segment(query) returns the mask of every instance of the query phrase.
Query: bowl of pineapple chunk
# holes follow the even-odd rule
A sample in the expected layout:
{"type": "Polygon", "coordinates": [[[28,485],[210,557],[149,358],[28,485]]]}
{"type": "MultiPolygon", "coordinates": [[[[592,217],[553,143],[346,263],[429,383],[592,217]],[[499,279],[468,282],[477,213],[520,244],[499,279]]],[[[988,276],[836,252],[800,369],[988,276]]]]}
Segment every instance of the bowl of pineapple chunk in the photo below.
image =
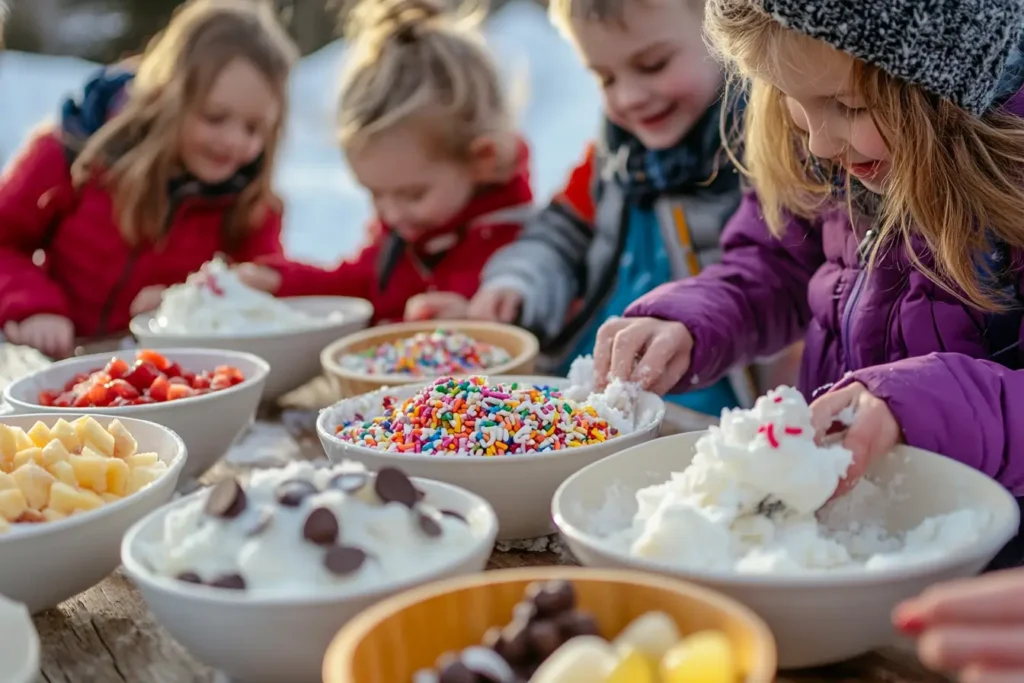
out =
{"type": "Polygon", "coordinates": [[[170,500],[187,459],[185,443],[171,430],[154,423],[123,417],[77,415],[33,414],[0,417],[0,594],[25,604],[33,614],[53,606],[95,585],[118,566],[122,535],[133,523],[170,500]]]}

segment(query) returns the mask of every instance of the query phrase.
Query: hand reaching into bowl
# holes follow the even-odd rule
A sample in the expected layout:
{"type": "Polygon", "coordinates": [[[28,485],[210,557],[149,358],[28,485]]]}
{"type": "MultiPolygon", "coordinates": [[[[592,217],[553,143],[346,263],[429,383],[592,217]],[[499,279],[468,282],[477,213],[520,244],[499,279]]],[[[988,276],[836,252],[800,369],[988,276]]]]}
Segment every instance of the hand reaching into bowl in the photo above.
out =
{"type": "Polygon", "coordinates": [[[922,662],[930,668],[945,672],[956,671],[962,683],[1006,683],[1024,680],[1024,569],[1015,569],[967,579],[938,584],[925,590],[921,595],[898,605],[893,612],[893,622],[904,634],[917,638],[917,653],[922,662]]]}
{"type": "Polygon", "coordinates": [[[406,304],[404,315],[405,321],[442,320],[454,320],[467,318],[468,299],[459,294],[451,292],[428,292],[411,297],[406,304]]]}
{"type": "Polygon", "coordinates": [[[875,396],[861,383],[853,383],[838,390],[825,393],[811,404],[812,422],[816,430],[819,442],[838,431],[842,434],[842,445],[853,453],[853,461],[845,476],[840,482],[833,497],[841,496],[853,487],[875,459],[888,453],[902,441],[902,432],[892,412],[884,401],[875,396]],[[843,414],[853,414],[852,422],[846,423],[843,414]],[[834,427],[837,422],[842,426],[838,430],[834,427]]]}
{"type": "Polygon", "coordinates": [[[682,323],[652,318],[610,318],[599,329],[595,345],[594,358],[595,385],[599,390],[604,388],[610,379],[616,378],[638,384],[644,389],[659,395],[666,394],[679,383],[690,367],[693,345],[693,339],[689,331],[682,323]]]}
{"type": "Polygon", "coordinates": [[[479,290],[469,303],[468,308],[468,315],[471,319],[492,321],[511,324],[518,318],[523,301],[523,297],[517,290],[508,288],[493,288],[479,290]]]}
{"type": "Polygon", "coordinates": [[[30,316],[18,322],[10,321],[3,326],[3,333],[6,340],[14,344],[29,346],[54,359],[61,359],[70,355],[74,349],[74,325],[69,318],[54,314],[44,313],[30,316]]]}
{"type": "Polygon", "coordinates": [[[130,314],[134,316],[152,311],[158,308],[162,301],[163,292],[168,288],[162,285],[155,285],[142,288],[130,304],[130,314]]]}
{"type": "Polygon", "coordinates": [[[271,294],[275,294],[280,289],[282,279],[280,273],[271,267],[252,263],[244,263],[235,267],[234,271],[242,283],[251,288],[271,294]]]}

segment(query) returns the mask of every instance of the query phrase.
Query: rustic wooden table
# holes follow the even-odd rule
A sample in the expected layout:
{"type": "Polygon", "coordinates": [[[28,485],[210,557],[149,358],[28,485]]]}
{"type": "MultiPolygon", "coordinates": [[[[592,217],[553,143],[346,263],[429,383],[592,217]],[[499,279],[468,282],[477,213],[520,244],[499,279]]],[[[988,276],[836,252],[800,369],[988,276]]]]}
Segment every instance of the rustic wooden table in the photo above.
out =
{"type": "MultiPolygon", "coordinates": [[[[34,618],[42,647],[40,683],[228,683],[222,675],[197,661],[154,620],[139,592],[119,569],[97,586],[34,618]]],[[[302,412],[264,412],[250,433],[235,446],[224,461],[191,486],[205,485],[228,475],[256,467],[277,464],[284,458],[315,458],[324,456],[315,438],[303,430],[302,412]]],[[[948,683],[949,679],[925,670],[907,648],[893,646],[835,666],[780,674],[778,683],[895,683],[948,683]]],[[[531,550],[496,548],[488,565],[488,569],[565,564],[573,562],[556,538],[535,542],[531,550]]],[[[0,342],[0,390],[6,382],[48,362],[35,352],[0,342]]],[[[325,383],[316,383],[285,400],[294,409],[331,400],[325,383]]],[[[696,415],[680,410],[672,411],[665,432],[704,428],[709,423],[696,415]]]]}

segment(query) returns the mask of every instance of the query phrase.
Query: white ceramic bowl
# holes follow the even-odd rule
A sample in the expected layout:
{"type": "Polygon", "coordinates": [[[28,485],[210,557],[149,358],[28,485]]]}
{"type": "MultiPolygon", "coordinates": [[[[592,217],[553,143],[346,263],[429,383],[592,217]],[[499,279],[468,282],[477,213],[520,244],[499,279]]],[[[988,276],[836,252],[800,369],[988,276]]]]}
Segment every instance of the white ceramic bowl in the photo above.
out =
{"type": "Polygon", "coordinates": [[[284,298],[280,300],[320,321],[319,325],[273,332],[248,333],[243,329],[228,335],[188,334],[170,334],[153,327],[154,316],[150,312],[131,319],[130,330],[143,348],[175,348],[179,347],[221,349],[250,353],[266,360],[271,365],[263,395],[264,400],[273,400],[309,382],[321,373],[320,354],[323,349],[336,340],[366,327],[374,313],[371,302],[357,298],[324,296],[284,298]],[[339,314],[337,321],[326,318],[333,313],[339,314]]]}
{"type": "MultiPolygon", "coordinates": [[[[161,403],[111,408],[90,408],[85,411],[98,416],[130,417],[151,421],[169,428],[182,437],[190,456],[181,476],[188,478],[201,474],[223,456],[234,441],[253,422],[269,369],[267,362],[251,354],[233,351],[202,349],[157,349],[169,359],[179,363],[184,370],[195,372],[214,369],[218,365],[233,365],[243,372],[246,381],[232,387],[202,395],[161,403]]],[[[11,383],[4,390],[3,397],[17,413],[49,413],[61,416],[83,412],[83,408],[62,408],[41,406],[37,403],[39,391],[60,388],[76,374],[102,368],[113,355],[129,361],[134,357],[132,350],[114,354],[98,354],[72,358],[52,364],[11,383]]]]}
{"type": "Polygon", "coordinates": [[[389,595],[444,577],[454,577],[483,570],[491,554],[498,526],[493,509],[479,496],[447,484],[414,478],[415,485],[426,494],[425,501],[439,508],[457,511],[468,519],[478,542],[460,555],[453,555],[446,567],[407,580],[360,592],[325,590],[314,596],[299,598],[213,588],[154,575],[146,565],[141,548],[160,539],[166,514],[189,503],[204,490],[183,498],[147,516],[126,533],[121,550],[124,569],[139,588],[158,621],[199,660],[226,673],[231,679],[251,683],[319,683],[324,653],[335,634],[350,618],[389,595]]]}
{"type": "Polygon", "coordinates": [[[587,566],[634,568],[683,578],[718,590],[744,603],[762,616],[776,635],[781,669],[816,666],[848,659],[894,641],[890,612],[899,601],[914,596],[934,582],[977,574],[1016,532],[1019,522],[1019,507],[1010,493],[985,475],[956,461],[929,452],[903,447],[875,463],[868,475],[875,482],[898,482],[898,493],[883,512],[889,531],[909,530],[928,517],[967,507],[990,509],[993,522],[986,532],[975,542],[938,561],[868,571],[854,568],[810,575],[758,575],[680,569],[629,556],[603,539],[608,528],[624,528],[637,510],[635,491],[667,480],[670,474],[687,468],[702,431],[658,439],[594,464],[566,480],[556,493],[552,506],[554,520],[577,559],[587,566]]]}
{"type": "Polygon", "coordinates": [[[38,635],[28,610],[25,605],[7,599],[0,594],[0,671],[0,681],[7,683],[36,683],[40,667],[40,644],[38,635]]]}
{"type": "MultiPolygon", "coordinates": [[[[474,492],[486,499],[496,510],[499,522],[499,538],[505,540],[533,538],[553,533],[549,507],[554,492],[567,477],[593,462],[656,437],[665,413],[663,400],[647,392],[641,398],[638,412],[640,428],[603,443],[553,452],[500,457],[461,455],[438,456],[432,455],[389,453],[347,443],[335,437],[335,428],[341,417],[350,418],[355,411],[368,416],[380,413],[380,399],[386,395],[405,400],[430,383],[420,384],[384,389],[342,401],[321,412],[317,421],[317,431],[326,452],[331,461],[356,460],[373,470],[386,466],[398,467],[410,475],[448,482],[474,492]]],[[[490,376],[492,382],[517,382],[565,387],[570,385],[566,378],[531,376],[490,376]]]]}
{"type": "MultiPolygon", "coordinates": [[[[91,511],[80,513],[60,521],[28,525],[16,525],[7,533],[0,536],[0,594],[25,604],[33,614],[47,609],[92,587],[117,568],[119,561],[119,549],[124,532],[138,520],[170,500],[187,460],[186,446],[175,433],[160,425],[119,415],[118,418],[138,442],[138,452],[155,452],[168,467],[167,472],[156,481],[136,493],[91,511]]],[[[0,423],[20,427],[27,431],[39,420],[51,427],[60,417],[70,421],[84,415],[79,413],[56,415],[52,413],[1,417],[0,423]]],[[[105,427],[115,416],[93,415],[105,427]]]]}

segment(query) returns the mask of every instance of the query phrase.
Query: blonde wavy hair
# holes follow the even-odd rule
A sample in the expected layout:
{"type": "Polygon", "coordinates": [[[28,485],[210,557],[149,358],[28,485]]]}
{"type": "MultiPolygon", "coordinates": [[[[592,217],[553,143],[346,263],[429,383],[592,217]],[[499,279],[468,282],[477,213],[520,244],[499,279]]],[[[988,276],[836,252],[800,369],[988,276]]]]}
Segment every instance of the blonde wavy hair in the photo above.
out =
{"type": "Polygon", "coordinates": [[[98,177],[112,191],[120,232],[130,244],[159,241],[169,207],[168,185],[181,172],[179,146],[185,114],[192,108],[201,106],[221,71],[236,59],[245,60],[265,76],[280,101],[281,113],[266,141],[257,175],[239,195],[224,223],[223,234],[227,249],[234,249],[259,223],[267,209],[280,207],[270,185],[279,139],[286,113],[286,85],[289,72],[299,53],[269,7],[251,0],[190,0],[177,10],[166,29],[152,40],[140,60],[123,109],[86,141],[71,170],[76,187],[98,177]]]}
{"type": "Polygon", "coordinates": [[[484,46],[479,28],[482,11],[448,12],[442,0],[364,0],[353,9],[349,19],[352,55],[343,76],[338,117],[339,141],[347,153],[377,136],[403,124],[419,125],[432,152],[455,160],[468,160],[475,140],[488,135],[497,145],[499,162],[514,162],[517,137],[512,112],[493,59],[484,46]]]}
{"type": "MultiPolygon", "coordinates": [[[[851,79],[888,148],[892,163],[877,221],[879,237],[869,262],[873,266],[881,249],[899,241],[916,267],[945,290],[981,310],[1004,310],[1007,304],[990,287],[983,256],[992,249],[991,236],[1012,247],[1024,247],[1024,121],[996,107],[978,119],[950,102],[856,59],[851,79]],[[922,237],[934,260],[934,266],[922,263],[911,244],[915,235],[922,237]]],[[[787,109],[784,93],[757,76],[765,70],[777,70],[781,43],[792,40],[811,45],[818,41],[782,26],[752,0],[707,0],[704,29],[713,52],[733,70],[736,81],[749,92],[742,141],[743,163],[737,162],[756,189],[766,221],[774,234],[783,233],[786,213],[812,220],[835,203],[832,176],[842,168],[810,154],[807,134],[796,126],[787,109]]]]}

